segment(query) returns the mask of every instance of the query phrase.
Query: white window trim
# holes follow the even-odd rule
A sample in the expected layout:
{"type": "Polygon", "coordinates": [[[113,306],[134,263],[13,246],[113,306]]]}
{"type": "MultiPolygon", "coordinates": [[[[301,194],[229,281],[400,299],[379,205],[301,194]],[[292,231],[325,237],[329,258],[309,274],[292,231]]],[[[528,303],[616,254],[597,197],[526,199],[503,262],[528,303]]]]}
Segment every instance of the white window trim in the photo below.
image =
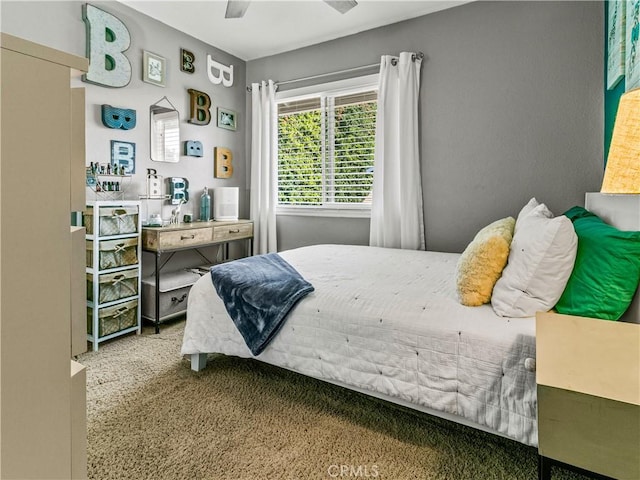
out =
{"type": "Polygon", "coordinates": [[[295,100],[300,100],[308,97],[312,97],[322,93],[332,94],[336,92],[346,95],[360,91],[365,91],[369,89],[376,89],[378,86],[379,74],[374,74],[370,75],[358,77],[332,82],[282,91],[277,91],[275,98],[277,103],[284,99],[295,100]]]}
{"type": "MultiPolygon", "coordinates": [[[[284,99],[295,101],[316,96],[321,93],[332,94],[337,93],[345,95],[378,88],[379,73],[369,75],[295,89],[277,92],[275,98],[277,104],[284,99]]],[[[371,204],[358,204],[356,205],[344,205],[334,208],[329,206],[287,205],[276,205],[276,215],[297,216],[361,218],[371,218],[371,204]]]]}
{"type": "Polygon", "coordinates": [[[366,218],[370,218],[371,214],[370,205],[362,206],[349,207],[342,206],[338,208],[334,208],[325,206],[312,206],[306,205],[302,206],[284,205],[278,205],[276,211],[276,215],[281,216],[302,216],[323,217],[366,218]]]}

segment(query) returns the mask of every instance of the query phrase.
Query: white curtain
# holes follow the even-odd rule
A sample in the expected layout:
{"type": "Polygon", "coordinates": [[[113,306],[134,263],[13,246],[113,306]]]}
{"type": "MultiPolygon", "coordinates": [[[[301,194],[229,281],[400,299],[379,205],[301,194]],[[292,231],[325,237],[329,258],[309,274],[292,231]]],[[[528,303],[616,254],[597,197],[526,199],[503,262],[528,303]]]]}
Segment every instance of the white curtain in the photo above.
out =
{"type": "Polygon", "coordinates": [[[418,136],[418,101],[420,82],[421,55],[403,51],[399,57],[382,56],[379,80],[378,107],[377,114],[370,234],[370,246],[425,250],[425,242],[422,193],[418,136]]]}
{"type": "Polygon", "coordinates": [[[263,254],[277,251],[276,228],[277,180],[277,113],[275,101],[276,85],[271,81],[252,84],[252,123],[251,168],[250,217],[254,223],[254,254],[263,254]]]}

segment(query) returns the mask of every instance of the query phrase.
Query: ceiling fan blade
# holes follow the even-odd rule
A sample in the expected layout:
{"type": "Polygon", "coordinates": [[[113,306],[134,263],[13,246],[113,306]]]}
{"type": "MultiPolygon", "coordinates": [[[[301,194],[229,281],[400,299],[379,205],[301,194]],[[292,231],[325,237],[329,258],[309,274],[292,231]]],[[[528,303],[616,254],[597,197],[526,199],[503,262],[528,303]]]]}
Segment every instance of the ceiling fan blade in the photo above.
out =
{"type": "Polygon", "coordinates": [[[228,0],[226,9],[225,18],[239,18],[243,17],[250,3],[250,0],[228,0]]]}
{"type": "Polygon", "coordinates": [[[357,5],[357,1],[353,0],[322,0],[327,4],[342,14],[347,12],[357,5]]]}

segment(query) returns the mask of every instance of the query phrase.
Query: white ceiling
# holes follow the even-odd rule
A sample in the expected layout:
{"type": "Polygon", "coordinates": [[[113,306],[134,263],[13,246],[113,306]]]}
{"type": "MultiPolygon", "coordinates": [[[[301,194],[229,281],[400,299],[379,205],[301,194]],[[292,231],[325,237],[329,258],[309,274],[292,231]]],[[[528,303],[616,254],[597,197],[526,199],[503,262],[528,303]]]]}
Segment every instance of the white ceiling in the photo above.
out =
{"type": "Polygon", "coordinates": [[[319,43],[385,25],[424,15],[465,3],[469,1],[447,1],[425,0],[400,1],[388,0],[358,0],[358,5],[345,14],[341,14],[320,0],[253,0],[242,19],[225,19],[226,0],[173,1],[161,0],[119,0],[124,4],[183,32],[245,60],[251,60],[319,43]]]}

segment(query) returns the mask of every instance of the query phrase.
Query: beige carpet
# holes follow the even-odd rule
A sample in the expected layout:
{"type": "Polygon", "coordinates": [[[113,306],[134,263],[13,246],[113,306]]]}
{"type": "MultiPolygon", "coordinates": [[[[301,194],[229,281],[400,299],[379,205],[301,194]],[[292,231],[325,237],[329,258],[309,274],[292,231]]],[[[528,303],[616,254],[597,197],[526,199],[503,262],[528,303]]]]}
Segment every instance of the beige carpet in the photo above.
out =
{"type": "MultiPolygon", "coordinates": [[[[537,478],[537,461],[535,449],[495,436],[426,415],[399,408],[357,393],[254,361],[222,356],[210,356],[207,368],[200,373],[191,372],[188,361],[179,356],[183,322],[163,326],[159,336],[146,329],[141,336],[131,335],[102,344],[99,351],[81,355],[80,362],[87,366],[88,452],[89,478],[98,480],[115,479],[131,480],[304,479],[351,478],[469,480],[537,478]]],[[[553,480],[583,479],[587,478],[562,470],[553,470],[553,480]]]]}

